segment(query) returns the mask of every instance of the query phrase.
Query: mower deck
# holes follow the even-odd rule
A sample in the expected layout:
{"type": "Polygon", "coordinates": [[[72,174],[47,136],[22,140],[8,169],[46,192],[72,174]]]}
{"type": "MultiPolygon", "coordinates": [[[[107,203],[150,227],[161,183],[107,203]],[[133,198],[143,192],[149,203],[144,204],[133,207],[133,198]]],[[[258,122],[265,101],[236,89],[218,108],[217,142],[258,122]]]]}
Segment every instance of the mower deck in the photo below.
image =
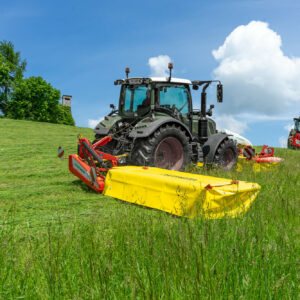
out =
{"type": "Polygon", "coordinates": [[[105,186],[103,194],[109,196],[140,205],[157,209],[179,216],[191,217],[202,216],[211,219],[216,219],[224,217],[236,217],[242,215],[247,211],[259,192],[260,188],[259,184],[214,177],[174,171],[151,167],[143,167],[125,166],[123,167],[115,167],[108,171],[105,181],[105,186]]]}
{"type": "MultiPolygon", "coordinates": [[[[193,217],[199,216],[211,219],[216,219],[224,217],[236,217],[242,215],[247,211],[259,192],[260,188],[259,184],[194,174],[151,167],[119,166],[120,158],[109,155],[94,149],[87,139],[79,138],[79,155],[73,154],[69,155],[69,168],[71,172],[97,192],[128,202],[164,211],[178,216],[193,217]],[[111,168],[105,168],[105,162],[111,162],[111,168]]],[[[111,140],[107,138],[98,142],[103,145],[111,140]]]]}

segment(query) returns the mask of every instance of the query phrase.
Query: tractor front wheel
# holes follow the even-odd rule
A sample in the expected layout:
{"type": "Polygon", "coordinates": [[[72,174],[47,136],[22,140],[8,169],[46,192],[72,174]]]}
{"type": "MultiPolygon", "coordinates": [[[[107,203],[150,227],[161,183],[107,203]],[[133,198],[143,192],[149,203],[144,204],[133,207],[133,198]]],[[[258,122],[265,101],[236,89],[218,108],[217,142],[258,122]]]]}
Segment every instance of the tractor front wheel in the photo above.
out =
{"type": "Polygon", "coordinates": [[[191,161],[192,150],[189,141],[189,139],[185,133],[181,128],[174,125],[166,125],[156,130],[150,137],[137,140],[131,155],[131,162],[136,165],[151,166],[178,171],[183,170],[187,163],[191,161]]]}

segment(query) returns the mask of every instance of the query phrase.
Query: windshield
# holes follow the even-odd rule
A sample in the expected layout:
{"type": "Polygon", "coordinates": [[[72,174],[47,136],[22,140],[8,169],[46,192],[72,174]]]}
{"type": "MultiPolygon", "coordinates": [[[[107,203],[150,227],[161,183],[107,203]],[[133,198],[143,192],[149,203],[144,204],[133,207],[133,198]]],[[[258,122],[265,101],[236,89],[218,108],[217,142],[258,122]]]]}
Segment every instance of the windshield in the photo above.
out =
{"type": "Polygon", "coordinates": [[[140,86],[130,85],[125,85],[122,87],[121,100],[121,111],[126,114],[130,115],[136,113],[140,115],[144,114],[148,112],[150,108],[150,89],[149,87],[138,85],[140,86]]]}
{"type": "Polygon", "coordinates": [[[172,85],[174,86],[164,86],[160,87],[159,98],[159,105],[162,107],[168,108],[172,108],[173,104],[182,114],[184,114],[188,113],[189,109],[188,92],[186,87],[184,86],[176,86],[172,85]]]}

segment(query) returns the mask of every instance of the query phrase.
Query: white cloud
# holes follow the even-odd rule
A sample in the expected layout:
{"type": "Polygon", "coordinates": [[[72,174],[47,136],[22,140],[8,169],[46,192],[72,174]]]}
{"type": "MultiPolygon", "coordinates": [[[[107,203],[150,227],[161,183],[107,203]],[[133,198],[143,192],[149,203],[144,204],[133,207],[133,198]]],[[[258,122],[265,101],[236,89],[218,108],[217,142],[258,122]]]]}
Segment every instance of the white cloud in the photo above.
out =
{"type": "Polygon", "coordinates": [[[88,127],[94,129],[98,123],[102,121],[104,118],[105,117],[102,117],[97,120],[93,119],[88,119],[88,127]]]}
{"type": "Polygon", "coordinates": [[[281,136],[279,139],[279,144],[281,148],[287,148],[287,137],[281,136]]]}
{"type": "Polygon", "coordinates": [[[234,29],[226,38],[224,44],[212,52],[219,65],[214,71],[215,78],[220,79],[224,85],[224,103],[221,108],[224,112],[236,115],[243,113],[269,115],[276,115],[289,114],[294,111],[295,106],[300,104],[300,58],[285,56],[281,48],[282,44],[281,38],[276,32],[269,28],[268,23],[257,21],[253,21],[246,25],[241,25],[234,29]]]}
{"type": "MultiPolygon", "coordinates": [[[[279,136],[279,141],[280,147],[285,148],[287,148],[287,136],[281,136],[280,138],[279,136]]],[[[291,123],[287,124],[284,127],[285,130],[289,132],[290,132],[290,130],[294,128],[294,125],[291,123]]]]}
{"type": "Polygon", "coordinates": [[[217,129],[219,130],[223,129],[227,129],[234,132],[238,134],[242,134],[247,128],[247,123],[244,121],[240,121],[236,119],[231,115],[222,114],[224,115],[219,115],[215,117],[215,120],[217,125],[217,129]]]}
{"type": "Polygon", "coordinates": [[[285,125],[284,128],[286,131],[290,132],[292,128],[293,129],[294,128],[294,124],[288,123],[290,124],[285,125]]]}
{"type": "Polygon", "coordinates": [[[272,115],[260,114],[246,113],[242,113],[237,115],[240,117],[238,118],[246,120],[249,122],[257,122],[274,121],[287,121],[291,120],[291,115],[272,115]]]}
{"type": "Polygon", "coordinates": [[[160,55],[158,56],[149,58],[148,63],[149,67],[150,65],[151,72],[151,76],[164,77],[168,76],[168,63],[171,62],[171,58],[167,55],[160,55]]]}

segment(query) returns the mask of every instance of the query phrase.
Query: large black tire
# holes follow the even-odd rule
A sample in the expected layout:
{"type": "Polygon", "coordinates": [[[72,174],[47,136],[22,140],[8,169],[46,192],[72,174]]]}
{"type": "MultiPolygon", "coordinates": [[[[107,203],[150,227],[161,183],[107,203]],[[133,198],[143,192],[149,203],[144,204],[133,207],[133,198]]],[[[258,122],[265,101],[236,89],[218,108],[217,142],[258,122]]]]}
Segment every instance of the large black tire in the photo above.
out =
{"type": "Polygon", "coordinates": [[[159,128],[151,135],[149,137],[136,140],[130,159],[131,163],[135,165],[146,166],[152,166],[179,171],[184,169],[187,164],[191,162],[192,152],[192,148],[189,142],[189,138],[183,130],[179,126],[171,125],[166,125],[159,128]]]}
{"type": "Polygon", "coordinates": [[[217,149],[215,155],[214,160],[214,164],[220,166],[225,170],[229,170],[233,169],[236,165],[238,157],[238,151],[236,146],[233,140],[228,138],[225,138],[221,143],[217,149]]]}

